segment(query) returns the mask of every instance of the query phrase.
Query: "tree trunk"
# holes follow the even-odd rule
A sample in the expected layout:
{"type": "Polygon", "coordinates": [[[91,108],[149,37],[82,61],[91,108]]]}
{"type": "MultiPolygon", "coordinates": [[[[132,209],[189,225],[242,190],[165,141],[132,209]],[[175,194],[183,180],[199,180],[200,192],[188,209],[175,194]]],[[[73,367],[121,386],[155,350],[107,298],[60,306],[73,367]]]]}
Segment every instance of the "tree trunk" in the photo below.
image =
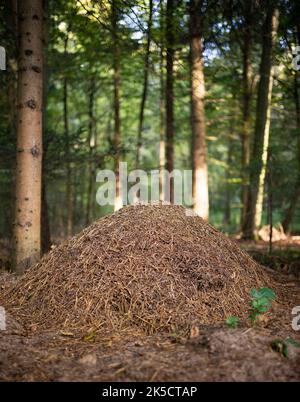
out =
{"type": "Polygon", "coordinates": [[[41,244],[42,252],[43,254],[48,252],[51,248],[51,244],[50,227],[49,220],[48,205],[46,191],[46,184],[44,178],[42,181],[42,209],[41,220],[42,224],[41,231],[41,244]]]}
{"type": "Polygon", "coordinates": [[[204,219],[208,221],[209,211],[208,176],[207,171],[206,155],[205,122],[204,102],[205,90],[203,68],[203,57],[201,37],[201,12],[202,0],[191,0],[190,7],[190,25],[191,41],[190,45],[191,59],[191,113],[192,141],[193,147],[192,151],[193,163],[193,207],[195,212],[204,219]]]}
{"type": "Polygon", "coordinates": [[[231,124],[229,136],[228,141],[227,160],[226,179],[225,186],[226,184],[225,193],[225,200],[224,215],[223,222],[226,226],[231,224],[231,199],[232,197],[230,183],[231,172],[230,171],[233,161],[233,147],[234,143],[233,138],[234,133],[233,132],[234,128],[233,127],[233,121],[231,124]]]}
{"type": "MultiPolygon", "coordinates": [[[[94,156],[93,165],[93,180],[95,180],[96,176],[96,171],[101,168],[102,164],[102,158],[99,156],[98,151],[98,136],[97,121],[95,117],[94,116],[93,133],[94,141],[93,158],[94,156]]],[[[94,196],[92,198],[92,204],[91,206],[92,214],[91,216],[94,221],[97,216],[97,212],[96,214],[97,209],[97,205],[95,193],[94,192],[94,196]]],[[[94,183],[93,187],[93,189],[95,185],[94,183]]]]}
{"type": "MultiPolygon", "coordinates": [[[[298,135],[297,151],[298,167],[298,174],[297,181],[295,185],[293,194],[288,208],[282,223],[283,228],[286,233],[288,233],[297,205],[300,195],[300,110],[299,87],[299,83],[298,78],[299,72],[295,70],[294,83],[294,98],[296,114],[296,124],[298,135]]],[[[298,44],[300,47],[300,24],[298,19],[297,32],[298,36],[298,44]]],[[[298,17],[299,19],[300,15],[299,14],[298,17]]]]}
{"type": "MultiPolygon", "coordinates": [[[[42,121],[43,131],[44,145],[42,167],[42,192],[41,215],[41,246],[42,254],[47,253],[51,248],[51,238],[49,218],[49,214],[47,198],[47,182],[45,160],[46,162],[46,155],[48,147],[48,141],[45,142],[46,134],[46,119],[47,115],[46,111],[48,92],[48,74],[49,76],[48,63],[47,59],[44,55],[43,70],[43,108],[42,121]]],[[[44,19],[45,21],[43,25],[43,33],[44,47],[47,48],[48,42],[48,0],[44,0],[43,5],[44,19]]]]}
{"type": "Polygon", "coordinates": [[[89,114],[88,133],[88,146],[89,150],[88,171],[88,185],[87,194],[86,217],[86,226],[89,224],[91,219],[92,205],[93,186],[94,180],[94,162],[93,158],[94,154],[94,144],[92,143],[93,139],[94,115],[93,111],[94,105],[94,85],[95,83],[93,77],[90,82],[89,99],[88,116],[89,114]]]}
{"type": "Polygon", "coordinates": [[[149,0],[149,14],[147,34],[147,41],[145,58],[144,67],[144,77],[143,90],[141,102],[139,121],[138,132],[138,137],[136,155],[136,169],[138,169],[140,164],[140,153],[142,145],[142,135],[144,119],[144,113],[147,96],[148,88],[149,64],[150,50],[151,38],[152,20],[153,0],[149,0]]]}
{"type": "Polygon", "coordinates": [[[14,270],[21,275],[25,269],[39,260],[41,249],[41,185],[42,163],[42,116],[43,84],[42,23],[43,19],[42,0],[24,0],[19,3],[18,18],[20,38],[19,53],[18,92],[18,112],[16,174],[16,192],[14,238],[14,270]]]}
{"type": "Polygon", "coordinates": [[[113,67],[114,75],[113,73],[114,96],[114,149],[115,155],[114,166],[116,181],[116,193],[114,209],[116,211],[122,207],[122,203],[121,184],[119,167],[121,152],[121,142],[120,119],[120,53],[118,31],[118,17],[117,0],[112,0],[112,22],[113,44],[113,67]]]}
{"type": "MultiPolygon", "coordinates": [[[[67,217],[67,239],[73,235],[73,194],[71,160],[70,149],[69,126],[68,103],[68,80],[65,75],[63,82],[63,100],[64,128],[65,146],[66,168],[67,173],[66,182],[66,195],[67,217]]],[[[65,57],[67,56],[68,40],[68,31],[67,36],[65,40],[64,47],[64,51],[65,57]]]]}
{"type": "MultiPolygon", "coordinates": [[[[173,88],[174,80],[173,76],[174,72],[174,54],[175,52],[174,47],[175,43],[174,34],[174,29],[175,9],[176,7],[175,0],[167,0],[166,17],[166,67],[167,71],[166,76],[166,169],[170,174],[174,169],[174,115],[173,92],[173,88]]],[[[174,181],[172,177],[170,180],[170,202],[172,203],[174,200],[174,181]]]]}
{"type": "Polygon", "coordinates": [[[165,159],[166,161],[165,152],[165,119],[165,101],[164,103],[165,93],[164,64],[164,18],[163,20],[164,13],[163,0],[160,0],[160,29],[161,37],[160,60],[160,96],[159,105],[160,121],[159,130],[160,134],[159,149],[159,195],[160,201],[165,201],[164,186],[164,181],[165,159]]]}
{"type": "Polygon", "coordinates": [[[254,143],[251,163],[250,176],[250,186],[244,225],[243,226],[243,238],[249,238],[257,237],[258,229],[261,223],[263,200],[264,185],[266,172],[267,157],[269,141],[269,137],[271,110],[271,103],[273,79],[272,57],[275,44],[278,25],[278,10],[273,6],[272,1],[268,1],[267,6],[267,13],[264,25],[262,58],[260,68],[260,79],[258,93],[256,115],[256,123],[254,137],[254,143]]]}
{"type": "Polygon", "coordinates": [[[300,195],[300,109],[299,92],[297,76],[297,71],[294,78],[294,95],[296,112],[296,116],[298,136],[298,147],[297,145],[298,153],[298,174],[297,181],[294,187],[294,191],[291,199],[290,204],[286,212],[285,217],[282,223],[283,228],[285,232],[288,232],[298,202],[300,195]]]}
{"type": "Polygon", "coordinates": [[[242,195],[241,228],[244,225],[247,208],[247,204],[249,196],[249,174],[250,152],[250,139],[251,117],[251,113],[250,109],[251,105],[252,91],[251,79],[252,75],[252,66],[251,62],[252,40],[253,18],[253,0],[247,2],[245,13],[245,20],[242,49],[243,59],[243,115],[242,138],[242,195]]]}

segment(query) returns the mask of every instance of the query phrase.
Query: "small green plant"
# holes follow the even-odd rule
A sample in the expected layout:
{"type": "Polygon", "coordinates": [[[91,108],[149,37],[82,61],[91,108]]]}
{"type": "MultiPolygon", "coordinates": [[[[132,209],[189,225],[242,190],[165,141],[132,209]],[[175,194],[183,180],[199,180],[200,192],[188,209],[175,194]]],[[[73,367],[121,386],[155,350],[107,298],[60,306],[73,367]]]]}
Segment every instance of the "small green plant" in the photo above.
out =
{"type": "Polygon", "coordinates": [[[251,291],[251,295],[252,299],[250,302],[250,315],[249,317],[253,325],[254,324],[256,323],[257,319],[260,315],[265,313],[269,311],[271,307],[272,300],[276,299],[276,295],[275,293],[272,289],[268,288],[263,288],[257,289],[253,288],[251,291]]]}
{"type": "Polygon", "coordinates": [[[289,337],[285,339],[276,339],[271,342],[271,348],[275,351],[279,353],[283,356],[287,358],[288,357],[289,349],[289,345],[292,345],[296,347],[300,347],[299,343],[295,341],[292,337],[289,337]]]}
{"type": "Polygon", "coordinates": [[[236,329],[239,319],[239,318],[235,316],[230,316],[226,318],[226,322],[227,326],[234,329],[235,327],[236,329]]]}

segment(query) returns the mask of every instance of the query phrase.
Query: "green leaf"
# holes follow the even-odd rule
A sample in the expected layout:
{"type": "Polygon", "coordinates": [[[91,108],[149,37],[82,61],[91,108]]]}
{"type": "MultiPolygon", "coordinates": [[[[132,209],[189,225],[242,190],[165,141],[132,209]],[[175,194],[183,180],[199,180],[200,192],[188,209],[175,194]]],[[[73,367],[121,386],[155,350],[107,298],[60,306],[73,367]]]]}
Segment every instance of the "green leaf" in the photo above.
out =
{"type": "Polygon", "coordinates": [[[284,341],[283,344],[282,352],[283,356],[287,358],[288,356],[288,343],[287,345],[284,341]]]}
{"type": "Polygon", "coordinates": [[[288,344],[292,345],[296,347],[300,347],[300,345],[296,340],[291,337],[289,337],[285,339],[285,343],[288,344]]]}
{"type": "Polygon", "coordinates": [[[252,290],[251,288],[251,295],[254,299],[255,297],[255,299],[260,297],[259,292],[257,289],[253,288],[252,290]]]}
{"type": "Polygon", "coordinates": [[[268,288],[262,288],[259,290],[259,294],[260,292],[261,297],[264,297],[271,300],[275,300],[276,296],[275,292],[272,289],[268,288]]]}
{"type": "Polygon", "coordinates": [[[272,289],[266,288],[260,288],[259,290],[255,288],[254,287],[251,291],[252,300],[250,302],[251,309],[250,312],[250,316],[249,318],[251,319],[252,323],[255,323],[258,315],[261,314],[268,312],[271,306],[271,301],[276,297],[275,293],[272,289]]]}
{"type": "Polygon", "coordinates": [[[289,348],[288,350],[289,345],[294,345],[292,346],[300,347],[299,343],[292,338],[293,337],[289,337],[284,340],[278,338],[271,342],[271,346],[273,350],[281,354],[285,357],[287,358],[289,353],[289,348]]]}
{"type": "Polygon", "coordinates": [[[283,354],[283,350],[284,344],[282,340],[278,338],[278,339],[273,340],[271,343],[271,348],[275,351],[281,354],[283,354]]]}
{"type": "Polygon", "coordinates": [[[239,318],[235,316],[230,316],[226,318],[226,324],[231,328],[236,328],[239,320],[239,318]]]}
{"type": "Polygon", "coordinates": [[[251,290],[251,296],[255,299],[259,299],[264,298],[268,299],[273,300],[276,298],[276,294],[275,293],[272,289],[268,288],[261,288],[258,290],[254,288],[252,289],[251,290]]]}

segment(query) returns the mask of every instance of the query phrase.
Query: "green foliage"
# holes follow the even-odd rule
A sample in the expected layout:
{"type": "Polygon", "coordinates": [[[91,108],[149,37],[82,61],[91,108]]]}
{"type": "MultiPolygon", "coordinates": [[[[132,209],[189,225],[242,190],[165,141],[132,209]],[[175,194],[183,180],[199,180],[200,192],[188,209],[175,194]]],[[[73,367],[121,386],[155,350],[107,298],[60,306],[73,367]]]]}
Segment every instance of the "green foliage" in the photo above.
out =
{"type": "Polygon", "coordinates": [[[286,339],[282,339],[278,338],[276,339],[271,342],[271,348],[275,351],[279,353],[283,356],[287,358],[288,357],[289,349],[289,345],[291,345],[295,347],[300,347],[299,343],[296,341],[291,337],[287,337],[286,339]]]}
{"type": "Polygon", "coordinates": [[[233,329],[237,327],[239,319],[238,317],[234,316],[230,316],[226,318],[226,323],[229,328],[233,328],[233,329]]]}
{"type": "Polygon", "coordinates": [[[251,291],[251,295],[254,299],[258,299],[265,298],[270,300],[274,300],[276,298],[276,294],[275,293],[272,289],[268,288],[261,288],[258,290],[254,288],[251,291]]]}
{"type": "Polygon", "coordinates": [[[276,295],[275,293],[272,289],[268,288],[261,288],[258,290],[254,288],[251,291],[251,295],[252,299],[250,302],[250,315],[249,317],[253,325],[254,324],[255,324],[258,317],[259,316],[269,311],[271,307],[272,300],[276,299],[276,295]]]}

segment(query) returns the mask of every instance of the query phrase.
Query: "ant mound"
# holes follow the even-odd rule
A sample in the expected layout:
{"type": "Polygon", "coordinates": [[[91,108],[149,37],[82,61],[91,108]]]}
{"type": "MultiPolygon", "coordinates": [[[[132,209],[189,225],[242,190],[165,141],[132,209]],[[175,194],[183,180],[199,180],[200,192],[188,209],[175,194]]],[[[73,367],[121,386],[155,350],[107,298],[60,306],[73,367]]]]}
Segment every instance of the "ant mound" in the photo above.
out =
{"type": "Polygon", "coordinates": [[[183,206],[159,205],[135,205],[126,207],[115,213],[97,221],[63,244],[55,248],[36,265],[28,270],[25,274],[5,295],[5,303],[9,309],[28,322],[44,328],[52,329],[75,328],[84,330],[88,328],[111,330],[130,329],[138,328],[148,334],[163,330],[172,331],[183,331],[195,321],[205,324],[210,324],[224,320],[228,315],[248,316],[250,288],[270,285],[271,281],[263,269],[233,242],[199,217],[187,214],[183,206]]]}

